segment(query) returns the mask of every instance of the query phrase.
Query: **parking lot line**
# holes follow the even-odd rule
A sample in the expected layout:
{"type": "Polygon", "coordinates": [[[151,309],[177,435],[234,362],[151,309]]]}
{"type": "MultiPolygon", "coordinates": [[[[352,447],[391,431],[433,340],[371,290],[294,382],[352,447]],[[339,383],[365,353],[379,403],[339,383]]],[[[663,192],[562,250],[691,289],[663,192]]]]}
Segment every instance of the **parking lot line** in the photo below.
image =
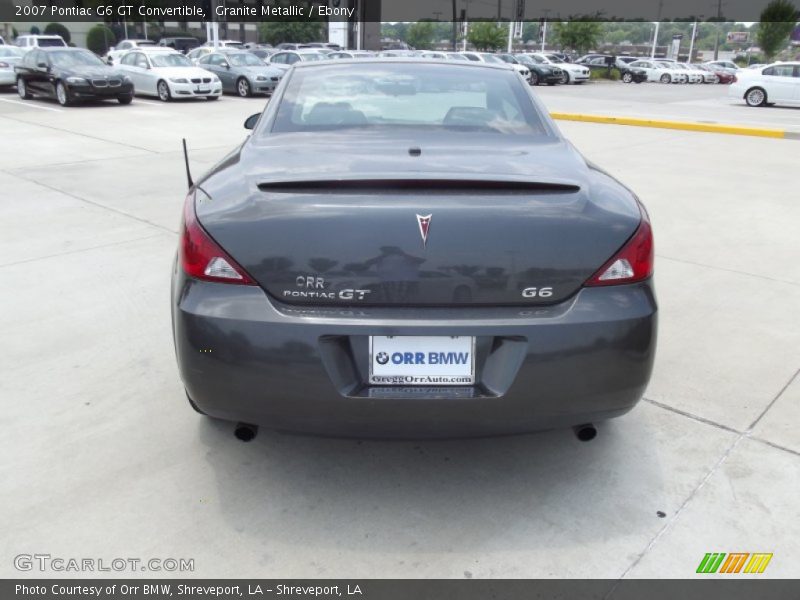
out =
{"type": "Polygon", "coordinates": [[[0,100],[4,102],[23,106],[42,110],[46,110],[54,112],[65,112],[61,109],[57,109],[52,107],[42,106],[26,102],[19,101],[2,98],[0,100]]]}

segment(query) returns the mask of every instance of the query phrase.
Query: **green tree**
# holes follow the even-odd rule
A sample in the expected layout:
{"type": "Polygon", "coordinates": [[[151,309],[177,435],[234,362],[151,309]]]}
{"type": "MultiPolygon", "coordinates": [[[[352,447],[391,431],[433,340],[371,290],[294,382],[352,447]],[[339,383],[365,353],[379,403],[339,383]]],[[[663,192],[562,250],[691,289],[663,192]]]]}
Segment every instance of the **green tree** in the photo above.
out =
{"type": "Polygon", "coordinates": [[[502,47],[506,41],[507,33],[506,29],[493,22],[475,22],[470,24],[467,40],[479,50],[494,50],[502,47]]]}
{"type": "Polygon", "coordinates": [[[557,22],[553,24],[555,41],[562,48],[567,48],[572,49],[579,54],[583,54],[596,47],[603,30],[602,22],[589,20],[581,20],[578,18],[565,22],[557,22]]]}
{"type": "Polygon", "coordinates": [[[413,23],[408,29],[405,41],[409,45],[416,49],[424,50],[432,47],[433,40],[435,31],[433,23],[422,21],[413,23]]]}
{"type": "Polygon", "coordinates": [[[58,35],[62,37],[67,44],[69,44],[71,40],[71,33],[67,27],[60,23],[52,22],[47,25],[44,29],[44,33],[48,35],[58,35]]]}
{"type": "Polygon", "coordinates": [[[789,36],[793,30],[798,17],[798,13],[793,4],[787,0],[772,0],[761,13],[760,24],[757,33],[758,44],[766,57],[767,62],[771,62],[774,56],[786,47],[789,36]]]}
{"type": "Polygon", "coordinates": [[[107,53],[108,49],[116,43],[116,38],[112,30],[104,25],[99,24],[92,27],[87,33],[86,40],[87,48],[96,54],[103,55],[107,53]]]}
{"type": "Polygon", "coordinates": [[[276,20],[272,21],[264,22],[259,25],[259,40],[274,45],[286,42],[297,43],[303,43],[324,41],[324,23],[317,21],[284,21],[276,20]]]}

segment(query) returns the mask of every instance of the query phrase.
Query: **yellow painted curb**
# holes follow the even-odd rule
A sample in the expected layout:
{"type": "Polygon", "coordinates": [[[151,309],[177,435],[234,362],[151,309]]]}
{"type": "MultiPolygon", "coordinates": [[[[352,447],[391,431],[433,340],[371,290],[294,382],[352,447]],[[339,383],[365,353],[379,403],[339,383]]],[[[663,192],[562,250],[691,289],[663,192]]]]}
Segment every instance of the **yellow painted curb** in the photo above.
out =
{"type": "Polygon", "coordinates": [[[572,113],[552,112],[550,117],[559,120],[599,123],[680,130],[707,132],[725,134],[775,138],[787,138],[794,137],[783,130],[777,129],[691,122],[646,119],[640,118],[617,117],[572,113]]]}

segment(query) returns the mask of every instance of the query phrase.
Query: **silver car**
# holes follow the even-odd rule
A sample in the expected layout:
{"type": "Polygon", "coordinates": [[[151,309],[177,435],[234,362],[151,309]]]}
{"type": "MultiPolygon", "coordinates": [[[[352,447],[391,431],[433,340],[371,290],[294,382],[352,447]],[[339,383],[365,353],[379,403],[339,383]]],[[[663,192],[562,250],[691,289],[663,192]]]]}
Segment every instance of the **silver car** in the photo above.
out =
{"type": "Polygon", "coordinates": [[[198,66],[213,73],[221,80],[223,91],[235,93],[242,97],[247,97],[257,94],[271,95],[283,75],[283,71],[270,66],[257,56],[247,51],[220,49],[203,57],[197,62],[198,66]]]}
{"type": "Polygon", "coordinates": [[[12,86],[16,84],[16,78],[14,66],[18,64],[25,53],[24,49],[14,46],[0,45],[0,86],[12,86]]]}

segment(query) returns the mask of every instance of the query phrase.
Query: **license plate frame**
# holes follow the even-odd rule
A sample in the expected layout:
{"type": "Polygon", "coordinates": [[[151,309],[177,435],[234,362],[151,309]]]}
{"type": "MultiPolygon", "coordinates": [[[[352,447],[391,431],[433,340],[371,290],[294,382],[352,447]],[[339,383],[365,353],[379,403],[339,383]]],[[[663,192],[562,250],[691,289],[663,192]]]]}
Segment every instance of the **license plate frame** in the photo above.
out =
{"type": "Polygon", "coordinates": [[[369,367],[368,376],[369,386],[475,386],[475,354],[476,340],[475,336],[458,335],[454,336],[399,336],[369,336],[369,367]],[[470,354],[464,362],[431,363],[427,362],[434,352],[441,358],[442,352],[450,361],[461,357],[455,355],[466,351],[470,354]],[[394,356],[399,353],[405,360],[407,353],[412,355],[412,362],[396,363],[394,356]],[[385,363],[379,363],[377,357],[380,352],[387,355],[385,363]],[[417,362],[421,353],[424,362],[417,362]],[[397,347],[404,348],[401,352],[397,347]]]}

